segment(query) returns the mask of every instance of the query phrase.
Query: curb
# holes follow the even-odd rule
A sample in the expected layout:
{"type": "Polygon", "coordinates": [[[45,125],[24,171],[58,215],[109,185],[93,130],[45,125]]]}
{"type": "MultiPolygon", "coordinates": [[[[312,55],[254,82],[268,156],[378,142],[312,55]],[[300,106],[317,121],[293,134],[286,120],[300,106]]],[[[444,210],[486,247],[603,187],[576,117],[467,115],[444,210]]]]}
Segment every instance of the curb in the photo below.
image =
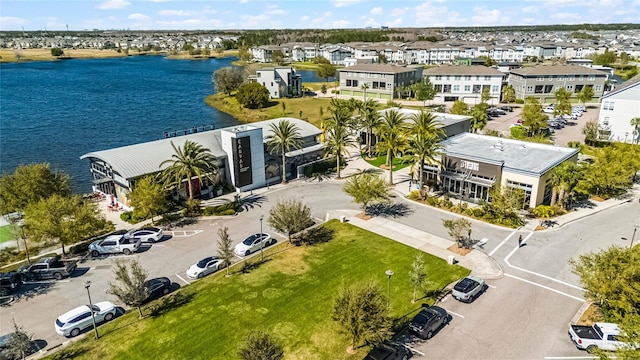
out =
{"type": "Polygon", "coordinates": [[[536,232],[542,232],[558,230],[565,226],[566,225],[581,219],[587,218],[588,217],[599,213],[619,206],[624,204],[633,202],[635,200],[631,199],[629,199],[604,208],[598,209],[594,211],[589,213],[569,220],[563,223],[551,228],[546,228],[548,229],[533,231],[536,232]]]}
{"type": "Polygon", "coordinates": [[[577,324],[577,323],[580,318],[589,307],[590,305],[591,307],[592,302],[586,301],[583,304],[572,318],[571,320],[571,324],[577,324]]]}

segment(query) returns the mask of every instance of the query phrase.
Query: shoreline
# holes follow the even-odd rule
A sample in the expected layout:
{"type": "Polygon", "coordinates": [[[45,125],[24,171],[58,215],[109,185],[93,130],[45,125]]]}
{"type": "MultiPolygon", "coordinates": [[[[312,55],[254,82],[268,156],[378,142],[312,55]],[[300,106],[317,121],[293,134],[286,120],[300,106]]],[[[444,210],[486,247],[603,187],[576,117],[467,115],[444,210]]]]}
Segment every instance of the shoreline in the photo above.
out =
{"type": "Polygon", "coordinates": [[[64,54],[58,57],[51,55],[51,49],[0,49],[0,63],[4,64],[47,61],[61,61],[75,59],[98,59],[123,58],[137,56],[162,56],[168,59],[175,60],[206,60],[238,56],[236,51],[227,50],[220,54],[214,53],[208,56],[198,55],[191,55],[186,52],[172,53],[165,51],[158,52],[154,51],[143,52],[133,51],[128,53],[111,49],[63,49],[64,54]]]}

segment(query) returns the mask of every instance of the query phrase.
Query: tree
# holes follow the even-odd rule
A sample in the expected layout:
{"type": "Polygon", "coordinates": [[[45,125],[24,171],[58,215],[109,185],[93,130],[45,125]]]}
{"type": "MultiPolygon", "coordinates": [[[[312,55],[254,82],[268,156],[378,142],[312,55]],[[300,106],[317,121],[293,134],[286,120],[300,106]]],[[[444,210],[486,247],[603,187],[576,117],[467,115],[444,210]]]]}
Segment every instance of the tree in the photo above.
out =
{"type": "Polygon", "coordinates": [[[487,111],[488,105],[484,102],[480,102],[482,103],[477,104],[471,109],[470,114],[472,116],[471,123],[471,129],[474,134],[479,130],[483,130],[488,122],[488,116],[487,111]]]}
{"type": "Polygon", "coordinates": [[[523,209],[527,204],[524,203],[524,193],[521,189],[507,188],[504,189],[499,186],[495,186],[488,192],[492,202],[482,202],[481,205],[484,212],[495,221],[500,224],[507,224],[516,226],[525,224],[518,214],[518,210],[523,209]]]}
{"type": "Polygon", "coordinates": [[[585,135],[585,143],[588,144],[592,143],[598,139],[598,133],[599,131],[598,122],[594,120],[589,120],[591,121],[586,122],[584,127],[582,130],[582,134],[585,135]]]}
{"type": "Polygon", "coordinates": [[[255,109],[259,107],[263,107],[267,105],[269,101],[270,96],[269,91],[266,87],[256,82],[250,82],[244,84],[239,87],[236,94],[236,98],[240,104],[247,108],[255,109]]]}
{"type": "Polygon", "coordinates": [[[18,211],[19,212],[24,211],[29,204],[32,204],[55,194],[65,197],[71,195],[70,179],[68,175],[63,173],[51,171],[49,164],[43,163],[38,164],[24,165],[19,166],[13,173],[0,177],[0,213],[5,214],[18,211]]]}
{"type": "Polygon", "coordinates": [[[554,116],[561,115],[559,116],[566,115],[570,115],[572,112],[572,106],[570,101],[571,93],[563,87],[560,87],[554,94],[556,103],[554,109],[553,114],[554,116]]]}
{"type": "Polygon", "coordinates": [[[516,98],[515,90],[512,85],[508,85],[502,88],[502,102],[509,103],[515,102],[516,98]]]}
{"type": "Polygon", "coordinates": [[[283,347],[269,334],[262,331],[254,331],[250,331],[244,344],[240,349],[238,355],[241,360],[280,360],[284,358],[284,354],[283,347]]]}
{"type": "Polygon", "coordinates": [[[148,276],[148,272],[141,266],[137,260],[132,260],[128,266],[123,262],[116,262],[114,272],[116,284],[109,282],[109,286],[107,293],[115,296],[127,306],[136,307],[139,312],[139,318],[143,317],[141,306],[149,296],[148,290],[145,286],[148,276]]]}
{"type": "Polygon", "coordinates": [[[379,141],[376,146],[379,153],[386,153],[386,159],[385,163],[389,171],[389,184],[393,185],[393,159],[399,154],[406,150],[408,144],[406,135],[407,125],[406,121],[403,115],[396,110],[389,110],[384,113],[380,126],[378,128],[377,136],[379,141]]]}
{"type": "Polygon", "coordinates": [[[286,120],[281,120],[276,124],[274,123],[270,124],[270,134],[266,137],[267,143],[267,147],[271,154],[280,152],[282,159],[282,183],[287,184],[286,173],[286,153],[292,150],[299,149],[302,147],[302,139],[299,133],[299,129],[296,125],[285,119],[286,120]]]}
{"type": "Polygon", "coordinates": [[[542,133],[542,129],[548,127],[548,116],[542,112],[542,108],[537,98],[531,97],[527,97],[522,111],[521,115],[523,122],[522,126],[527,130],[527,136],[534,136],[542,133]]]}
{"type": "Polygon", "coordinates": [[[362,89],[364,93],[363,98],[364,96],[364,101],[368,100],[367,99],[367,89],[369,89],[369,87],[368,82],[367,84],[366,82],[361,85],[361,89],[362,89]]]}
{"type": "Polygon", "coordinates": [[[309,207],[298,200],[292,199],[280,200],[270,209],[269,214],[268,222],[271,227],[277,231],[282,233],[286,233],[290,242],[291,240],[291,235],[303,230],[313,224],[313,220],[311,216],[311,211],[309,207]]]}
{"type": "Polygon", "coordinates": [[[339,323],[344,333],[351,337],[351,348],[355,348],[362,343],[376,345],[385,341],[391,338],[392,332],[391,327],[392,323],[387,314],[386,298],[372,281],[363,284],[344,288],[340,291],[335,301],[332,318],[339,323]]]}
{"type": "Polygon", "coordinates": [[[337,178],[340,179],[341,163],[342,156],[349,156],[348,147],[356,145],[355,144],[354,140],[350,137],[349,124],[351,117],[351,112],[345,108],[340,108],[336,109],[332,109],[332,116],[325,124],[325,151],[327,155],[331,155],[336,157],[336,166],[337,178]]]}
{"type": "Polygon", "coordinates": [[[324,84],[322,84],[320,90],[322,94],[326,94],[328,89],[327,90],[327,86],[324,84]]]}
{"type": "Polygon", "coordinates": [[[318,68],[316,71],[316,75],[321,78],[326,78],[324,79],[328,82],[330,77],[334,77],[336,73],[336,67],[333,65],[329,63],[323,63],[318,66],[318,68]]]}
{"type": "Polygon", "coordinates": [[[634,127],[633,136],[634,134],[633,140],[637,145],[640,140],[640,117],[635,117],[630,120],[630,125],[634,127]]]}
{"type": "Polygon", "coordinates": [[[616,53],[612,51],[609,51],[609,49],[605,49],[605,52],[601,54],[595,56],[593,63],[594,65],[598,65],[609,66],[615,63],[617,59],[616,53]]]}
{"type": "Polygon", "coordinates": [[[465,218],[460,218],[453,220],[447,219],[443,219],[443,225],[448,231],[449,236],[451,236],[454,241],[456,241],[458,247],[463,248],[469,248],[471,244],[470,245],[470,240],[472,229],[471,230],[472,225],[470,221],[465,218]]]}
{"type": "Polygon", "coordinates": [[[314,58],[314,63],[317,64],[330,64],[330,61],[324,57],[322,56],[318,56],[314,58]]]}
{"type": "Polygon", "coordinates": [[[283,112],[283,116],[286,116],[286,105],[284,101],[282,102],[281,103],[282,110],[283,112]]]}
{"type": "Polygon", "coordinates": [[[586,102],[590,102],[593,98],[594,94],[593,87],[591,86],[584,86],[581,91],[577,94],[577,99],[584,104],[585,106],[586,102]]]}
{"type": "Polygon", "coordinates": [[[170,158],[164,161],[158,166],[162,169],[164,167],[161,173],[161,180],[164,184],[165,188],[172,189],[180,187],[183,181],[187,181],[187,187],[189,199],[194,199],[193,183],[197,180],[202,187],[203,178],[208,179],[214,184],[217,180],[218,169],[215,164],[216,158],[209,149],[197,143],[190,140],[186,140],[181,148],[177,147],[171,140],[171,145],[175,153],[170,158]]]}
{"type": "Polygon", "coordinates": [[[44,242],[50,240],[54,240],[60,243],[64,255],[66,256],[65,246],[97,235],[113,228],[113,224],[106,221],[98,209],[97,204],[84,200],[79,196],[63,197],[56,194],[50,197],[28,205],[25,210],[24,221],[24,229],[31,240],[37,242],[44,242]]]}
{"type": "Polygon", "coordinates": [[[640,303],[640,292],[637,290],[640,286],[640,247],[624,248],[617,246],[612,246],[598,252],[590,252],[570,261],[573,273],[579,276],[581,282],[586,292],[586,297],[599,307],[607,321],[618,322],[622,321],[629,315],[639,315],[640,303]]]}
{"type": "Polygon", "coordinates": [[[421,287],[424,283],[427,277],[427,272],[425,266],[424,259],[422,254],[418,254],[414,260],[411,269],[409,273],[409,277],[411,282],[413,286],[413,294],[412,303],[416,302],[416,294],[417,288],[421,287]]]}
{"type": "Polygon", "coordinates": [[[130,205],[134,208],[133,212],[136,218],[144,219],[151,218],[152,224],[154,224],[154,217],[163,213],[167,210],[168,204],[165,193],[161,184],[159,184],[152,176],[146,176],[135,182],[132,190],[129,195],[130,205]]]}
{"type": "Polygon", "coordinates": [[[468,105],[464,102],[459,100],[456,100],[453,105],[451,109],[451,113],[454,114],[460,115],[464,115],[468,114],[469,110],[469,109],[468,105]]]}
{"type": "Polygon", "coordinates": [[[549,183],[552,187],[551,204],[552,207],[556,205],[556,197],[561,208],[566,210],[568,201],[567,200],[570,194],[572,194],[582,177],[582,168],[574,162],[567,161],[554,168],[549,179],[549,183]]]}
{"type": "Polygon", "coordinates": [[[240,68],[232,67],[225,67],[218,70],[213,73],[213,79],[216,91],[219,93],[226,93],[227,95],[231,95],[231,92],[237,90],[243,83],[245,79],[243,72],[240,68]]]}
{"type": "Polygon", "coordinates": [[[10,336],[8,342],[4,344],[4,350],[1,354],[10,359],[20,359],[24,360],[29,355],[33,353],[36,349],[33,339],[33,335],[25,331],[22,326],[18,326],[15,321],[13,318],[13,331],[10,336]]]}
{"type": "Polygon", "coordinates": [[[284,65],[284,57],[285,59],[283,52],[280,50],[276,50],[272,52],[271,60],[272,62],[277,64],[278,65],[284,65]]]}
{"type": "Polygon", "coordinates": [[[390,197],[388,188],[384,181],[381,177],[367,173],[362,173],[354,176],[348,179],[343,187],[343,191],[354,198],[355,203],[360,204],[365,214],[372,203],[377,203],[389,201],[390,197]]]}
{"type": "Polygon", "coordinates": [[[238,56],[240,60],[240,61],[247,62],[251,61],[253,59],[253,55],[252,54],[249,50],[248,48],[243,46],[238,49],[238,56]]]}
{"type": "Polygon", "coordinates": [[[366,133],[366,144],[367,156],[371,158],[372,139],[373,131],[378,127],[381,122],[381,116],[378,110],[378,103],[373,99],[368,99],[362,103],[359,110],[360,114],[360,122],[366,133]]]}
{"type": "Polygon", "coordinates": [[[586,165],[584,172],[584,177],[580,182],[578,186],[581,191],[585,193],[597,195],[606,198],[612,196],[617,196],[625,192],[633,183],[633,177],[638,169],[638,164],[640,157],[636,148],[632,145],[628,145],[624,147],[611,146],[596,150],[593,156],[593,163],[586,165]]]}
{"type": "Polygon", "coordinates": [[[425,164],[436,165],[440,164],[443,147],[439,142],[444,135],[443,125],[432,113],[421,111],[411,116],[413,124],[409,129],[410,138],[408,151],[409,155],[413,160],[412,173],[417,173],[417,180],[419,183],[421,199],[425,199],[428,193],[424,183],[424,178],[423,173],[425,164]]]}
{"type": "Polygon", "coordinates": [[[437,92],[436,91],[433,85],[430,81],[428,77],[424,77],[419,81],[412,85],[413,91],[415,92],[415,96],[418,101],[423,101],[423,107],[426,106],[426,100],[433,100],[437,92]]]}
{"type": "Polygon", "coordinates": [[[486,87],[482,90],[481,97],[481,102],[483,103],[487,103],[491,98],[491,96],[490,91],[488,87],[486,87]]]}
{"type": "Polygon", "coordinates": [[[51,55],[55,57],[59,57],[63,55],[64,53],[64,51],[62,49],[58,48],[51,48],[51,55]]]}
{"type": "Polygon", "coordinates": [[[218,233],[219,239],[217,243],[218,249],[217,253],[219,257],[223,260],[223,264],[227,269],[227,277],[229,274],[229,269],[231,264],[234,257],[233,246],[232,241],[228,233],[228,227],[224,227],[218,229],[218,233]]]}

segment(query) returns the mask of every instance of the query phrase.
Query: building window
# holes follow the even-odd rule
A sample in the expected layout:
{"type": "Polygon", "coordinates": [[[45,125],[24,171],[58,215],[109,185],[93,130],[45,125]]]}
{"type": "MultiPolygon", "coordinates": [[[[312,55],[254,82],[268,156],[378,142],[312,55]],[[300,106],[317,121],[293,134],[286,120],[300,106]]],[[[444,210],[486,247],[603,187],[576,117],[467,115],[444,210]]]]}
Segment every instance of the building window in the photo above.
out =
{"type": "Polygon", "coordinates": [[[435,78],[435,80],[442,80],[442,76],[440,75],[436,75],[435,78]]]}
{"type": "Polygon", "coordinates": [[[473,93],[480,93],[481,91],[481,85],[473,85],[473,93]]]}
{"type": "Polygon", "coordinates": [[[437,93],[441,93],[442,91],[442,84],[437,84],[433,86],[435,87],[434,88],[437,93]]]}
{"type": "Polygon", "coordinates": [[[546,85],[544,89],[544,93],[551,93],[553,89],[553,85],[546,85]]]}
{"type": "Polygon", "coordinates": [[[567,75],[567,80],[570,81],[574,81],[574,76],[570,75],[568,77],[567,75]]]}
{"type": "Polygon", "coordinates": [[[458,81],[461,80],[461,76],[460,75],[456,75],[454,78],[454,80],[458,81]]]}
{"type": "Polygon", "coordinates": [[[590,75],[588,78],[589,81],[594,81],[595,79],[595,75],[590,75]]]}
{"type": "Polygon", "coordinates": [[[527,86],[527,91],[525,91],[529,93],[533,92],[533,86],[527,86]]]}
{"type": "Polygon", "coordinates": [[[542,85],[536,85],[535,87],[535,91],[533,91],[537,94],[539,94],[543,93],[543,90],[544,86],[542,85]]]}
{"type": "Polygon", "coordinates": [[[547,76],[547,80],[550,81],[552,81],[554,77],[553,75],[549,75],[551,76],[547,76]]]}
{"type": "Polygon", "coordinates": [[[465,85],[464,87],[464,91],[466,92],[470,92],[471,90],[471,85],[465,85]]]}
{"type": "Polygon", "coordinates": [[[492,88],[492,93],[497,93],[499,90],[499,86],[497,85],[493,85],[492,88]]]}
{"type": "Polygon", "coordinates": [[[465,78],[465,80],[471,80],[471,76],[470,75],[466,75],[465,78]]]}
{"type": "Polygon", "coordinates": [[[602,86],[600,85],[595,85],[594,87],[594,91],[597,91],[598,92],[602,90],[602,86]]]}
{"type": "Polygon", "coordinates": [[[451,91],[451,87],[453,87],[449,84],[447,84],[443,86],[443,92],[446,93],[450,93],[451,91]]]}
{"type": "Polygon", "coordinates": [[[533,186],[529,184],[517,182],[509,180],[507,180],[507,188],[512,191],[516,190],[520,190],[524,192],[524,196],[523,201],[521,205],[523,210],[529,206],[529,205],[531,198],[532,190],[533,186]]]}
{"type": "Polygon", "coordinates": [[[459,92],[460,90],[460,85],[453,85],[453,91],[455,92],[459,92]]]}
{"type": "Polygon", "coordinates": [[[489,76],[485,76],[484,79],[486,81],[490,81],[491,79],[491,77],[489,76]]]}
{"type": "Polygon", "coordinates": [[[613,101],[611,102],[604,102],[603,109],[604,110],[614,110],[614,103],[613,101]]]}
{"type": "Polygon", "coordinates": [[[539,81],[543,81],[544,80],[544,76],[538,76],[536,80],[539,81]]]}
{"type": "Polygon", "coordinates": [[[575,88],[575,93],[579,93],[582,89],[585,86],[583,85],[576,85],[575,88]]]}
{"type": "Polygon", "coordinates": [[[348,79],[346,81],[346,86],[347,86],[351,87],[352,85],[352,80],[348,79]]]}
{"type": "Polygon", "coordinates": [[[571,92],[572,90],[573,92],[573,85],[568,85],[567,84],[566,89],[571,92]]]}
{"type": "Polygon", "coordinates": [[[557,75],[557,80],[560,81],[564,80],[564,77],[561,75],[557,75]]]}
{"type": "Polygon", "coordinates": [[[603,126],[608,126],[609,124],[610,117],[605,117],[603,121],[603,126]]]}

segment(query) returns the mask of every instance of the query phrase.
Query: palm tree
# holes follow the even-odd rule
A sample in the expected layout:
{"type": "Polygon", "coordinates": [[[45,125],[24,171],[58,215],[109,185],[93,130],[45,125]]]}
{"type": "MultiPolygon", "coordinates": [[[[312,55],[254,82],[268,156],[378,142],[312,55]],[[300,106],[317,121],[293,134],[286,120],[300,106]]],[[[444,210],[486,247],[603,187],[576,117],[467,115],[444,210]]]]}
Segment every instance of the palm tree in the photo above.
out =
{"type": "Polygon", "coordinates": [[[444,136],[445,132],[443,129],[443,124],[430,112],[425,112],[424,110],[420,110],[420,112],[412,115],[411,118],[414,124],[410,128],[410,132],[412,136],[423,136],[439,138],[444,136]]]}
{"type": "Polygon", "coordinates": [[[368,99],[363,102],[360,108],[360,122],[362,126],[366,132],[366,142],[367,156],[371,158],[371,144],[372,136],[374,129],[378,127],[381,122],[381,117],[378,111],[378,103],[372,99],[368,99]]]}
{"type": "Polygon", "coordinates": [[[443,148],[438,142],[445,133],[442,127],[444,125],[430,112],[421,111],[411,116],[414,123],[408,131],[411,135],[410,146],[410,152],[414,161],[412,168],[412,174],[416,169],[419,183],[421,199],[425,199],[429,191],[425,191],[423,176],[423,171],[425,163],[431,165],[440,165],[440,160],[443,148]]]}
{"type": "Polygon", "coordinates": [[[180,186],[185,179],[187,180],[187,186],[190,200],[194,198],[192,178],[196,177],[202,187],[203,178],[209,179],[212,183],[216,181],[217,174],[216,157],[212,155],[210,150],[195,142],[186,140],[182,148],[177,147],[171,140],[171,144],[175,153],[168,159],[162,162],[159,166],[161,168],[168,165],[161,173],[161,179],[167,189],[173,189],[180,186]]]}
{"type": "Polygon", "coordinates": [[[341,156],[343,155],[348,155],[348,146],[355,146],[355,141],[350,137],[350,133],[348,123],[352,113],[347,109],[343,108],[332,110],[332,117],[326,122],[325,147],[326,154],[336,156],[337,172],[337,179],[341,178],[340,172],[341,156]]]}
{"type": "Polygon", "coordinates": [[[369,87],[369,86],[366,82],[361,85],[361,88],[364,92],[364,101],[368,100],[367,99],[367,90],[369,87]]]}
{"type": "Polygon", "coordinates": [[[565,162],[557,167],[553,170],[549,179],[549,182],[552,187],[551,204],[552,207],[559,203],[560,207],[566,210],[566,206],[568,194],[572,193],[577,184],[582,177],[582,172],[580,166],[572,162],[565,162]]]}
{"type": "Polygon", "coordinates": [[[639,142],[640,138],[640,117],[635,117],[631,119],[630,123],[634,128],[633,135],[634,133],[634,142],[637,143],[639,142]]]}
{"type": "Polygon", "coordinates": [[[270,124],[270,129],[271,133],[266,137],[267,143],[267,147],[272,155],[280,151],[282,158],[282,184],[286,184],[286,153],[294,149],[300,149],[302,146],[302,138],[299,134],[299,128],[288,120],[284,119],[279,121],[276,125],[275,123],[270,124]]]}
{"type": "Polygon", "coordinates": [[[376,146],[379,153],[386,153],[386,162],[385,162],[389,169],[389,184],[393,184],[393,166],[392,161],[397,155],[405,150],[408,144],[407,141],[407,124],[403,115],[396,110],[389,110],[383,115],[381,124],[378,128],[377,135],[379,140],[376,146]]]}
{"type": "Polygon", "coordinates": [[[486,125],[488,121],[487,108],[487,104],[483,102],[476,105],[471,109],[470,115],[472,116],[471,123],[472,121],[471,128],[472,132],[475,133],[479,130],[482,130],[486,125]]]}

